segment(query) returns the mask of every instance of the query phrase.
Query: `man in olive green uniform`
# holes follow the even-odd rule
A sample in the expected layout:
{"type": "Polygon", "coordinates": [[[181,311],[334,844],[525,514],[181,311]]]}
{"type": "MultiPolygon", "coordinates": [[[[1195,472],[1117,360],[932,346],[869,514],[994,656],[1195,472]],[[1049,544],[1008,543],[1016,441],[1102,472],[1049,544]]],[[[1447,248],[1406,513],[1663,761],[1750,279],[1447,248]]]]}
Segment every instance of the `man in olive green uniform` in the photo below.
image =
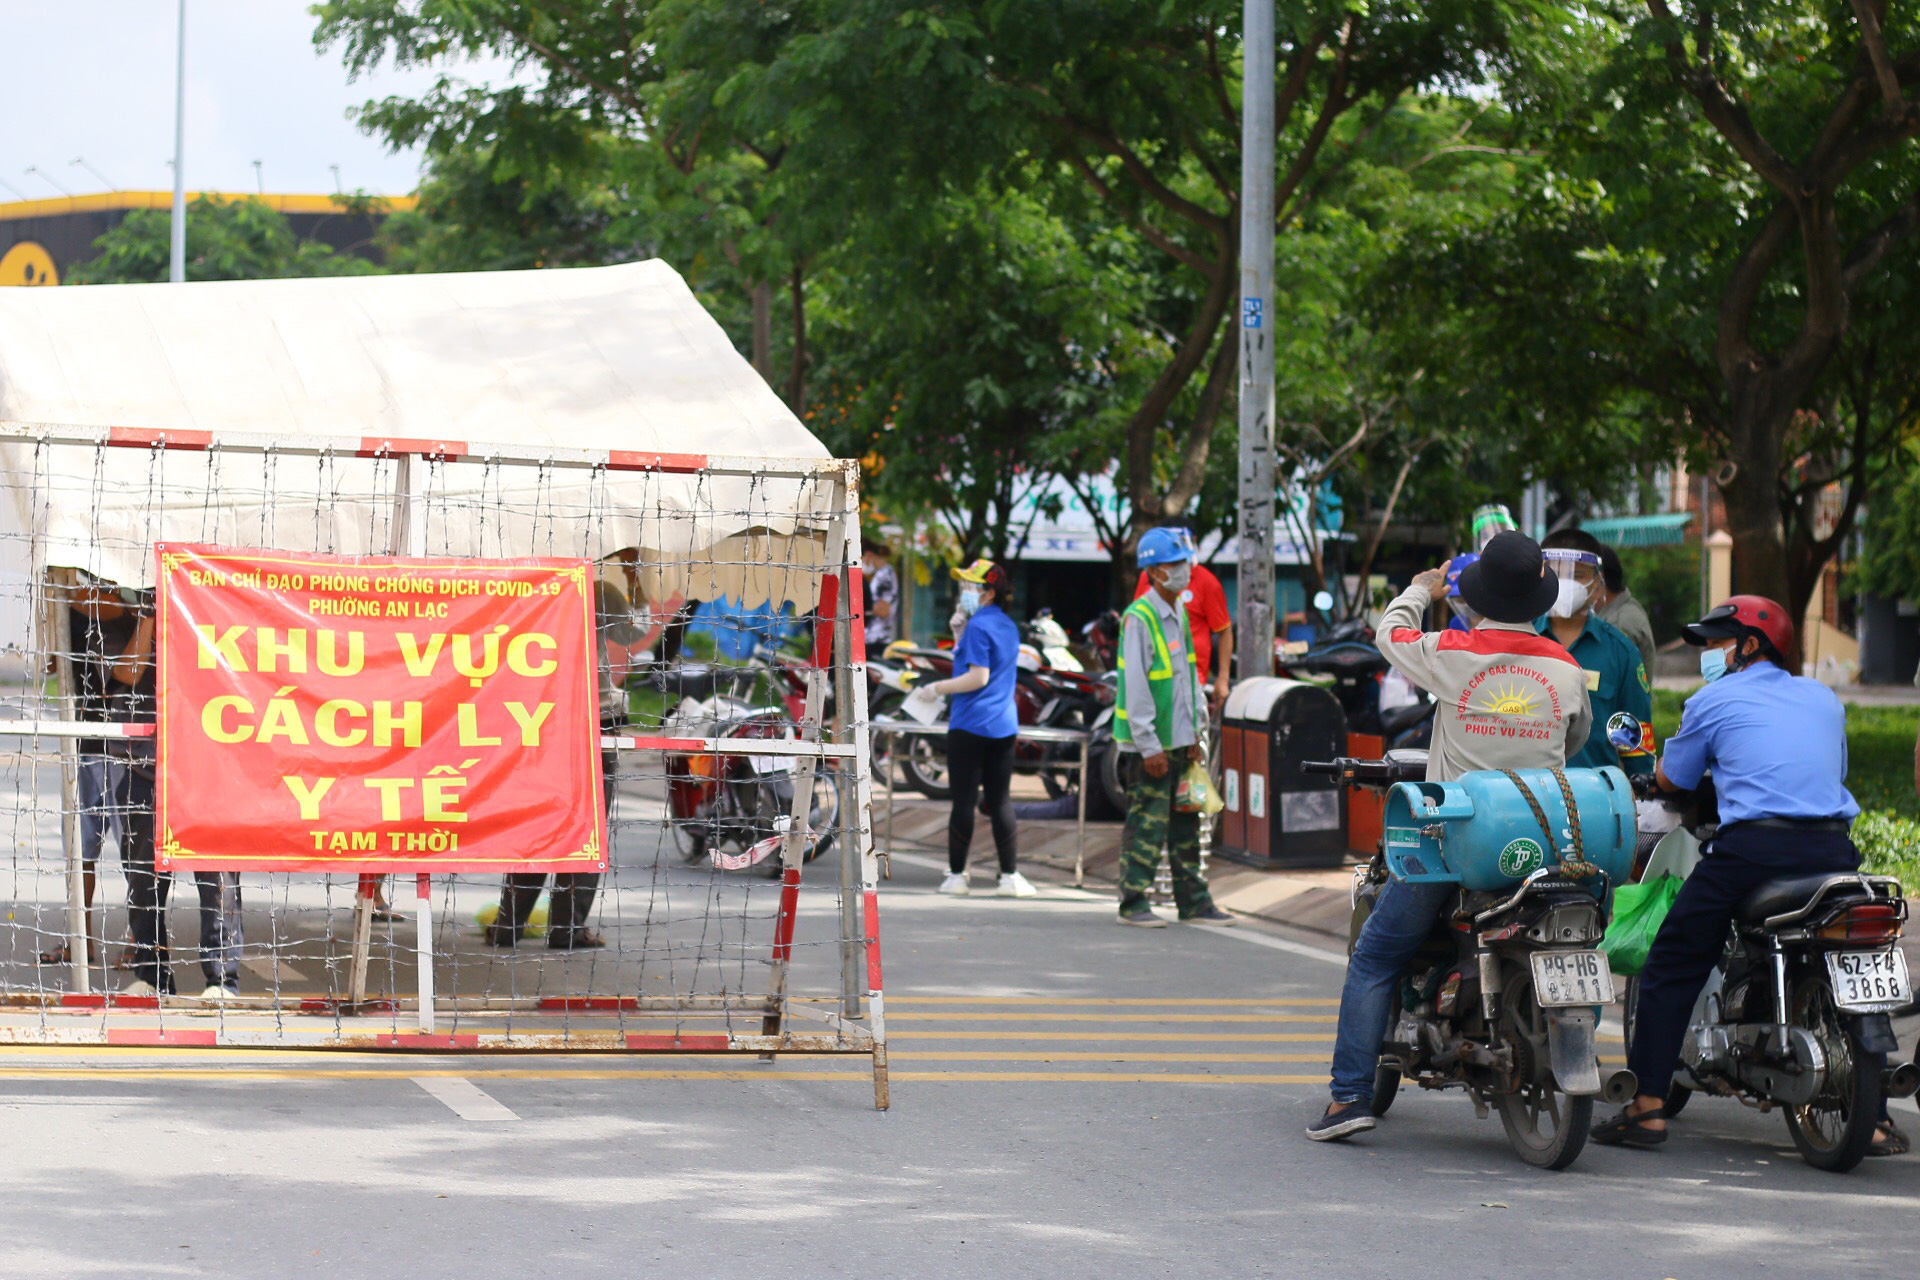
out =
{"type": "Polygon", "coordinates": [[[1139,927],[1165,927],[1166,922],[1152,911],[1148,899],[1163,847],[1169,852],[1177,908],[1182,922],[1232,924],[1233,918],[1213,904],[1199,865],[1199,815],[1178,810],[1174,804],[1176,789],[1196,751],[1202,703],[1189,626],[1181,598],[1191,572],[1191,550],[1176,530],[1155,528],[1142,537],[1137,558],[1151,586],[1123,615],[1114,739],[1123,748],[1122,771],[1129,798],[1121,867],[1119,923],[1139,927]]]}

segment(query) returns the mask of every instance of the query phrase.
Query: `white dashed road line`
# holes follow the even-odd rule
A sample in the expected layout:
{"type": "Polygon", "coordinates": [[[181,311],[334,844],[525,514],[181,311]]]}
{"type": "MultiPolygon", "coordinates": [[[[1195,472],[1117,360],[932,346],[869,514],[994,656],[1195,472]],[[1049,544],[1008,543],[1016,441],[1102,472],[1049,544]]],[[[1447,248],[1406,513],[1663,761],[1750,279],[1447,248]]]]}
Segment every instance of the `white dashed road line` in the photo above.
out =
{"type": "Polygon", "coordinates": [[[516,1113],[467,1080],[453,1077],[412,1077],[414,1083],[444,1104],[463,1120],[481,1122],[515,1121],[519,1119],[516,1113]]]}

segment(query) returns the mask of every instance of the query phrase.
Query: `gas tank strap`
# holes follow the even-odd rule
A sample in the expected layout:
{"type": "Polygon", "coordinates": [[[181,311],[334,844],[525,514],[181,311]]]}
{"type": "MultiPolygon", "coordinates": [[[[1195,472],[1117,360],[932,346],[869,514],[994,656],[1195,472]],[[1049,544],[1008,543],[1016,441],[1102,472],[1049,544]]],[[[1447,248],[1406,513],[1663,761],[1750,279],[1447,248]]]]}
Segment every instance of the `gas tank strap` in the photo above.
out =
{"type": "MultiPolygon", "coordinates": [[[[1558,786],[1568,815],[1573,847],[1571,859],[1563,858],[1560,868],[1561,873],[1572,878],[1586,878],[1598,874],[1598,868],[1584,858],[1584,842],[1576,802],[1569,782],[1562,768],[1552,767],[1550,771],[1558,786]]],[[[1559,849],[1549,822],[1538,797],[1513,769],[1502,769],[1503,773],[1526,800],[1547,841],[1549,848],[1559,849]]]]}

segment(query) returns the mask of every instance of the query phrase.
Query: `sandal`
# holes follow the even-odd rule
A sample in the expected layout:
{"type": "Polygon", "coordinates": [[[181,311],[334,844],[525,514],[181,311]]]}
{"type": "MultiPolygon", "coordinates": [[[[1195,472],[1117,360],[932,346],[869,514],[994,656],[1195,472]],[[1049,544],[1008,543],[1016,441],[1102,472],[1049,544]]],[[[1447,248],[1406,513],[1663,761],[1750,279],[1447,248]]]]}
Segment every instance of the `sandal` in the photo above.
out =
{"type": "Polygon", "coordinates": [[[1616,1117],[1593,1126],[1590,1132],[1591,1141],[1604,1145],[1651,1147],[1666,1142],[1668,1135],[1665,1130],[1653,1130],[1645,1127],[1645,1122],[1651,1120],[1663,1120],[1667,1118],[1665,1107],[1658,1107],[1634,1114],[1624,1110],[1616,1117]]]}
{"type": "MultiPolygon", "coordinates": [[[[37,961],[42,966],[63,966],[71,963],[71,950],[69,944],[63,943],[38,954],[37,961]]],[[[89,951],[89,965],[97,963],[97,953],[90,944],[89,951]]]]}
{"type": "Polygon", "coordinates": [[[606,944],[604,937],[586,928],[578,928],[569,933],[555,932],[549,938],[548,943],[549,949],[566,951],[603,948],[606,944]]]}
{"type": "Polygon", "coordinates": [[[1907,1135],[1889,1119],[1880,1122],[1876,1132],[1885,1132],[1886,1138],[1876,1137],[1868,1148],[1867,1155],[1874,1157],[1885,1157],[1907,1154],[1911,1149],[1911,1142],[1907,1135]]]}

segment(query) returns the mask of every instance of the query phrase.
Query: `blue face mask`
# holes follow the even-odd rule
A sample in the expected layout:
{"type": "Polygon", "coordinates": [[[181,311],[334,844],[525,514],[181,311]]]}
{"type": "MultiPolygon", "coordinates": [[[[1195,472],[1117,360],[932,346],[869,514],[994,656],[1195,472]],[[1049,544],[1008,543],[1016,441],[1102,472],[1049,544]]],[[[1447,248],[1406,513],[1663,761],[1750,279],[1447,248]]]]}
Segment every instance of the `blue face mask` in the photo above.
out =
{"type": "Polygon", "coordinates": [[[1728,653],[1725,649],[1708,648],[1701,651],[1699,662],[1701,673],[1705,681],[1710,683],[1717,680],[1728,672],[1728,653]]]}
{"type": "Polygon", "coordinates": [[[964,615],[970,617],[981,607],[982,593],[978,588],[963,588],[959,595],[959,610],[964,615]]]}

